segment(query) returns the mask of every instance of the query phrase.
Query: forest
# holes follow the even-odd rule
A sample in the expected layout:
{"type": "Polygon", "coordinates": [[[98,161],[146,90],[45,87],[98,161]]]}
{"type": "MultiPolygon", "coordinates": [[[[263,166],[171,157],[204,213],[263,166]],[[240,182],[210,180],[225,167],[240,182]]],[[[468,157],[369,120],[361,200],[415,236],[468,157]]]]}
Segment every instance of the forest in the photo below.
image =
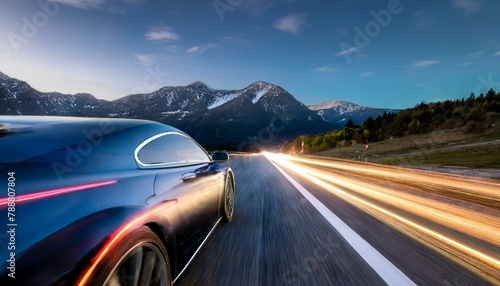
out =
{"type": "Polygon", "coordinates": [[[375,118],[370,117],[360,126],[353,125],[352,119],[348,121],[344,128],[321,134],[301,136],[285,145],[285,149],[298,154],[304,141],[304,149],[313,152],[342,147],[369,142],[375,142],[393,138],[448,129],[461,128],[468,133],[485,133],[500,119],[500,94],[490,89],[485,96],[482,92],[478,97],[472,92],[469,97],[458,100],[451,100],[429,103],[422,102],[413,108],[406,109],[397,113],[386,113],[375,118]]]}

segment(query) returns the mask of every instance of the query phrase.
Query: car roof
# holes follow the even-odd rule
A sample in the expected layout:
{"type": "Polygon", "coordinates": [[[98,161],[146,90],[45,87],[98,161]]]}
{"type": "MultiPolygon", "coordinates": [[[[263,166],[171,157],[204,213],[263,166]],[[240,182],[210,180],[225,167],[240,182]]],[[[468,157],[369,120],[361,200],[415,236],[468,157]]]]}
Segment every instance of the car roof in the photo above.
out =
{"type": "Polygon", "coordinates": [[[128,153],[144,140],[159,133],[168,132],[183,132],[171,126],[152,121],[137,119],[92,118],[48,116],[0,116],[0,163],[14,163],[71,146],[83,141],[88,140],[99,143],[102,138],[114,137],[113,141],[120,142],[120,146],[126,149],[128,153]]]}
{"type": "MultiPolygon", "coordinates": [[[[30,126],[34,128],[50,125],[69,125],[87,127],[92,127],[107,122],[126,127],[131,127],[148,124],[153,125],[160,125],[169,126],[163,124],[147,120],[137,119],[111,118],[100,118],[78,117],[52,116],[10,116],[0,115],[0,126],[5,125],[21,125],[30,126]]],[[[168,126],[174,129],[174,127],[168,126]]]]}

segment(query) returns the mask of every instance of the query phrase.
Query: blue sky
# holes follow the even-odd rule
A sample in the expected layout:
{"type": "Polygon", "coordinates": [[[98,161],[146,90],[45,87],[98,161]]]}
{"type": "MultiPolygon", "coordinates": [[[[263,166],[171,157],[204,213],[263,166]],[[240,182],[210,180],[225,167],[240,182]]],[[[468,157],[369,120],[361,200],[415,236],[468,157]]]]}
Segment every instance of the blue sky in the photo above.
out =
{"type": "Polygon", "coordinates": [[[407,0],[360,1],[337,0],[206,0],[202,1],[160,0],[46,0],[34,1],[0,0],[0,71],[12,77],[23,79],[39,90],[68,93],[87,92],[99,98],[111,100],[133,93],[151,92],[163,86],[178,86],[200,81],[215,89],[241,89],[260,79],[279,85],[307,105],[330,100],[344,100],[371,107],[407,108],[423,101],[428,102],[466,97],[472,92],[486,92],[490,87],[500,91],[500,0],[464,0],[415,1],[407,0]]]}

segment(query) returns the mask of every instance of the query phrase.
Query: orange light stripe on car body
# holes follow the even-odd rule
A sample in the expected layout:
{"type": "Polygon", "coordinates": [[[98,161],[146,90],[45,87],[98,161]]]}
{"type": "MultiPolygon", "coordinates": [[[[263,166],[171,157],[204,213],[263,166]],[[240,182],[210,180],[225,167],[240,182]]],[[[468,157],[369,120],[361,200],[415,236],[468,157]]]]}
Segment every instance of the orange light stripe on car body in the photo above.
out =
{"type": "MultiPolygon", "coordinates": [[[[86,184],[68,187],[61,188],[52,190],[44,191],[22,195],[15,196],[15,204],[51,197],[66,194],[79,191],[110,185],[117,183],[117,180],[111,180],[102,182],[86,184]]],[[[0,198],[0,208],[8,205],[8,198],[0,198]]]]}
{"type": "Polygon", "coordinates": [[[151,214],[165,207],[163,204],[159,206],[154,208],[142,214],[129,222],[125,224],[114,233],[111,238],[95,257],[92,261],[92,265],[89,267],[85,273],[80,279],[77,285],[82,286],[87,285],[88,281],[98,264],[103,260],[106,255],[114,245],[118,243],[124,236],[123,234],[133,226],[137,224],[142,221],[146,217],[147,217],[151,214]]]}

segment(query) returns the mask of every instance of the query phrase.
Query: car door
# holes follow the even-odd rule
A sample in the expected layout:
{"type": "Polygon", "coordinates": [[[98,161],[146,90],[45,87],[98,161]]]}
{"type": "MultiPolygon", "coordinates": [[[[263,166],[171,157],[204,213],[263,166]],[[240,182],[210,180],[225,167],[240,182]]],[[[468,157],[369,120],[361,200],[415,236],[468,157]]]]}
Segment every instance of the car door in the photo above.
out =
{"type": "Polygon", "coordinates": [[[136,153],[136,157],[140,165],[144,168],[151,168],[157,172],[154,187],[156,201],[177,200],[180,220],[181,229],[176,231],[181,244],[183,255],[187,259],[192,255],[212,228],[218,218],[219,201],[223,184],[223,172],[217,164],[213,164],[207,153],[189,137],[181,133],[173,132],[167,132],[153,137],[145,141],[136,153]]]}

